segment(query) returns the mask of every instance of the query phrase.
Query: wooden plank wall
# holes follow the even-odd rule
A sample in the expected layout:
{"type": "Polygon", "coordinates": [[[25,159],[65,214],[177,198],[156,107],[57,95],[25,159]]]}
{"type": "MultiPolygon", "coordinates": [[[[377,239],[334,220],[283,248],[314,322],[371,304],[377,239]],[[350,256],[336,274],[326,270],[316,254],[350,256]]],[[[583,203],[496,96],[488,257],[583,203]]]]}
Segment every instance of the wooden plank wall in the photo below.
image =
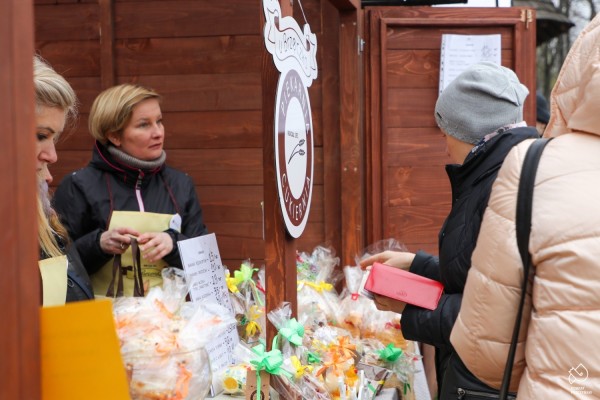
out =
{"type": "MultiPolygon", "coordinates": [[[[452,162],[446,154],[446,142],[435,121],[433,111],[438,95],[439,68],[441,35],[445,33],[460,34],[473,34],[473,29],[458,28],[428,29],[417,27],[400,27],[390,26],[387,33],[384,66],[387,84],[385,96],[386,129],[382,133],[382,179],[383,185],[388,189],[383,192],[383,220],[388,222],[384,228],[384,237],[395,237],[412,251],[422,249],[437,255],[437,234],[450,209],[451,191],[444,165],[452,162]]],[[[478,29],[477,34],[501,33],[503,44],[503,64],[510,67],[512,58],[512,30],[507,27],[498,32],[498,28],[478,29]]]]}
{"type": "MultiPolygon", "coordinates": [[[[367,7],[369,40],[369,63],[366,75],[369,86],[367,105],[371,118],[368,125],[367,142],[368,193],[367,217],[371,222],[367,237],[370,242],[393,237],[413,251],[421,249],[437,255],[437,234],[450,208],[451,192],[444,165],[451,162],[445,151],[445,140],[434,119],[434,109],[438,94],[439,66],[441,38],[443,34],[502,34],[502,65],[515,69],[522,82],[535,92],[535,78],[531,76],[530,38],[536,32],[526,31],[525,24],[520,22],[521,10],[511,9],[499,10],[415,7],[367,7]]],[[[533,108],[529,98],[525,108],[526,117],[531,125],[533,108]]]]}
{"type": "MultiPolygon", "coordinates": [[[[165,145],[168,164],[193,176],[209,230],[216,233],[222,257],[227,265],[235,269],[243,259],[250,258],[258,267],[264,257],[262,200],[263,195],[262,112],[261,73],[262,28],[260,24],[261,2],[244,0],[112,0],[35,0],[36,50],[73,84],[81,102],[81,116],[71,135],[60,143],[58,150],[59,161],[52,169],[56,185],[64,175],[86,165],[90,158],[93,141],[87,131],[87,116],[93,99],[112,79],[115,83],[134,82],[152,87],[164,96],[162,107],[167,135],[165,145]],[[112,21],[112,32],[105,31],[112,21]]],[[[337,234],[326,235],[324,211],[323,108],[323,71],[319,70],[319,78],[309,90],[315,134],[315,164],[313,201],[305,234],[296,242],[299,251],[310,251],[318,244],[327,242],[339,251],[339,229],[328,228],[337,234]]],[[[319,43],[318,62],[322,66],[324,49],[338,47],[325,41],[322,34],[321,1],[303,0],[304,12],[319,43]]],[[[295,4],[294,17],[302,25],[305,17],[295,4]]]]}

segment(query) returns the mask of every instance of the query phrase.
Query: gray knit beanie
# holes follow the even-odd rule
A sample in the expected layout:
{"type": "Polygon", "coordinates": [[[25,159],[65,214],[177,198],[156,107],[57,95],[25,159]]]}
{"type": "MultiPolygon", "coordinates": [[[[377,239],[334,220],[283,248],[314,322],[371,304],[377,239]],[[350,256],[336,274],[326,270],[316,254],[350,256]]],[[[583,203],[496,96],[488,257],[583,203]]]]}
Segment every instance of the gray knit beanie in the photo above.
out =
{"type": "Polygon", "coordinates": [[[523,118],[523,106],[525,99],[529,93],[528,89],[520,83],[515,73],[511,70],[491,62],[480,62],[469,67],[454,79],[443,91],[437,101],[435,109],[435,118],[438,125],[446,134],[450,135],[463,142],[476,144],[485,136],[504,126],[521,122],[523,118]]]}

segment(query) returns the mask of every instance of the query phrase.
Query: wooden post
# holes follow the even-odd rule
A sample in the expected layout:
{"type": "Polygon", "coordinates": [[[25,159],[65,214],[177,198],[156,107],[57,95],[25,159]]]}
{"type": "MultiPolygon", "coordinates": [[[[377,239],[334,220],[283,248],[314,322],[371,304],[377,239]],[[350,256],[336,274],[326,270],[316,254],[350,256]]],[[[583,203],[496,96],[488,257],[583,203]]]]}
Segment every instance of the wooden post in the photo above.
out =
{"type": "Polygon", "coordinates": [[[341,201],[344,214],[341,222],[342,240],[342,247],[341,258],[344,265],[353,265],[355,256],[365,245],[365,221],[364,217],[365,203],[364,183],[365,178],[364,151],[362,129],[363,114],[362,75],[361,65],[364,44],[359,23],[359,16],[363,13],[358,9],[340,12],[339,56],[340,94],[340,148],[342,164],[341,169],[341,201]]]}
{"type": "Polygon", "coordinates": [[[323,170],[323,195],[325,244],[333,247],[339,255],[343,248],[342,243],[342,207],[340,157],[341,148],[340,131],[340,76],[339,72],[340,48],[339,32],[340,27],[338,10],[328,1],[321,1],[322,32],[318,46],[320,60],[318,80],[322,82],[322,104],[323,170]]]}
{"type": "MultiPolygon", "coordinates": [[[[262,109],[263,131],[263,172],[265,255],[266,281],[266,313],[278,307],[284,300],[291,303],[294,317],[297,313],[296,264],[296,245],[294,240],[287,232],[279,204],[275,162],[274,121],[275,98],[279,76],[279,72],[276,68],[271,55],[263,44],[262,51],[262,109]]],[[[293,11],[289,0],[282,0],[280,4],[283,17],[292,15],[293,11]]],[[[273,325],[267,322],[267,344],[270,344],[277,331],[273,325]]],[[[262,32],[265,23],[265,19],[261,0],[260,19],[262,32]]]]}
{"type": "Polygon", "coordinates": [[[0,318],[4,327],[0,331],[0,399],[40,399],[40,367],[39,314],[40,300],[40,277],[37,262],[38,258],[36,206],[35,139],[33,84],[33,11],[32,0],[0,0],[0,72],[0,118],[3,122],[3,130],[0,136],[0,187],[4,188],[0,216],[2,226],[0,237],[0,253],[2,257],[2,278],[0,282],[0,318]]]}

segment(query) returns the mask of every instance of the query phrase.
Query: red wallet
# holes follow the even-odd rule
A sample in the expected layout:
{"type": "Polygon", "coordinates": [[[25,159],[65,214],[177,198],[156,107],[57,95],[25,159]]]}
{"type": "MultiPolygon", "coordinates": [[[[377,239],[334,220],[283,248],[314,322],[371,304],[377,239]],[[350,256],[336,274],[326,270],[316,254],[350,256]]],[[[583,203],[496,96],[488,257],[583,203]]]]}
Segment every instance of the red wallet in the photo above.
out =
{"type": "Polygon", "coordinates": [[[413,305],[432,310],[436,308],[443,291],[443,285],[439,282],[404,270],[380,263],[374,263],[372,266],[364,287],[368,291],[404,302],[413,305]]]}

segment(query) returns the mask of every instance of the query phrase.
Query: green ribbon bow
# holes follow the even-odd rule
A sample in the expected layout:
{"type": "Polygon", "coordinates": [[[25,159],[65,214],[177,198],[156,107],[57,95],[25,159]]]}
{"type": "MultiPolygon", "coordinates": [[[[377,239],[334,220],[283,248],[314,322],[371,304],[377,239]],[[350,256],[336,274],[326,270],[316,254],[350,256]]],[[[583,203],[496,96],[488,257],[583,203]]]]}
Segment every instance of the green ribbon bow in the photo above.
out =
{"type": "Polygon", "coordinates": [[[403,354],[402,349],[394,347],[395,346],[391,343],[381,350],[378,350],[379,355],[379,359],[388,362],[394,362],[403,354]]]}
{"type": "Polygon", "coordinates": [[[281,370],[281,366],[283,363],[283,357],[281,352],[278,348],[267,352],[263,343],[261,343],[256,346],[252,348],[252,352],[258,357],[250,361],[257,371],[261,371],[263,370],[271,374],[275,375],[280,374],[281,370]]]}
{"type": "Polygon", "coordinates": [[[264,343],[261,343],[251,349],[256,356],[257,357],[249,362],[254,366],[256,371],[257,383],[257,395],[256,399],[260,400],[260,396],[262,384],[260,376],[260,371],[265,371],[273,375],[278,375],[283,373],[281,367],[283,363],[283,357],[281,351],[277,349],[272,350],[268,352],[266,351],[264,343]]]}
{"type": "Polygon", "coordinates": [[[321,357],[317,354],[312,352],[308,352],[307,357],[307,362],[310,364],[320,364],[321,362],[321,357]]]}
{"type": "Polygon", "coordinates": [[[242,283],[247,282],[251,286],[254,293],[255,300],[260,306],[264,305],[256,287],[256,285],[252,278],[254,273],[258,271],[258,269],[252,267],[246,263],[242,263],[239,270],[234,271],[234,275],[233,280],[236,286],[242,283]]]}
{"type": "Polygon", "coordinates": [[[259,270],[257,268],[253,268],[247,264],[246,263],[242,263],[239,270],[234,271],[234,278],[236,282],[236,283],[240,283],[244,282],[251,281],[253,276],[254,272],[257,272],[259,270]]]}
{"type": "Polygon", "coordinates": [[[304,326],[298,322],[295,318],[291,318],[293,319],[288,320],[284,326],[278,332],[291,343],[299,347],[302,343],[304,334],[304,326]]]}

